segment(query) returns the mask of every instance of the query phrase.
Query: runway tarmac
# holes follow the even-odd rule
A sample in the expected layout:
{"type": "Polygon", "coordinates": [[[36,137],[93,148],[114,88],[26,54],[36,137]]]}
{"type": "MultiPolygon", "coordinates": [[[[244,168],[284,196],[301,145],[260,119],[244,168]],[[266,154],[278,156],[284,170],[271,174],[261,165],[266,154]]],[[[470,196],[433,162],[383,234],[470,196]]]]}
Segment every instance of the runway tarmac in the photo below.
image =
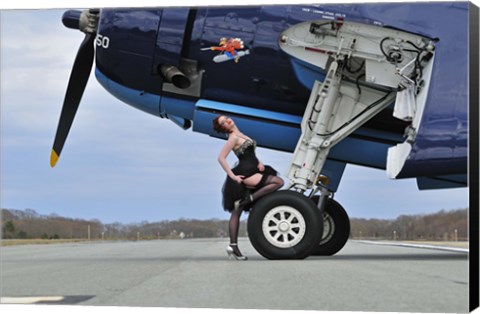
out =
{"type": "Polygon", "coordinates": [[[417,248],[351,241],[333,257],[310,257],[304,260],[272,261],[265,259],[254,250],[247,239],[240,239],[240,248],[250,259],[245,262],[228,260],[225,251],[229,239],[185,239],[130,242],[100,242],[47,245],[27,245],[1,248],[1,261],[2,303],[69,304],[115,306],[198,308],[295,310],[385,312],[468,312],[469,275],[468,268],[468,254],[431,248],[417,248]]]}

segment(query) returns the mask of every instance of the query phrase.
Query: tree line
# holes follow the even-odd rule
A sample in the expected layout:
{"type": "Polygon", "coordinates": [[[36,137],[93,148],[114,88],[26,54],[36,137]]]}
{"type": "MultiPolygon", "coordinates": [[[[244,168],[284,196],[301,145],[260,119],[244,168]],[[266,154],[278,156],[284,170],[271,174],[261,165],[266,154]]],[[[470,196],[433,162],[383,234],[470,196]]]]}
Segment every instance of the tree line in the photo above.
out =
{"type": "MultiPolygon", "coordinates": [[[[2,209],[2,239],[81,239],[126,240],[151,239],[180,238],[188,237],[193,238],[202,238],[221,237],[228,236],[228,222],[224,220],[207,220],[181,219],[173,221],[147,222],[124,224],[118,222],[114,223],[105,224],[96,219],[92,220],[76,219],[61,217],[55,214],[47,215],[41,215],[32,209],[20,210],[2,209]]],[[[245,226],[241,226],[240,232],[241,236],[246,234],[245,226]]]]}
{"type": "MultiPolygon", "coordinates": [[[[208,220],[182,219],[171,221],[145,222],[127,224],[117,223],[105,224],[98,220],[71,219],[53,214],[49,215],[40,215],[34,209],[18,210],[2,209],[2,239],[75,239],[108,240],[135,240],[181,238],[201,238],[228,237],[228,221],[213,219],[208,220]]],[[[408,240],[449,241],[468,241],[468,209],[447,211],[443,210],[437,213],[425,215],[402,215],[395,219],[370,219],[350,218],[351,227],[350,238],[359,239],[408,240]]],[[[239,236],[247,236],[246,223],[241,223],[239,236]]]]}
{"type": "Polygon", "coordinates": [[[379,239],[394,240],[417,240],[440,241],[468,241],[468,209],[450,210],[449,211],[443,210],[433,214],[419,215],[402,215],[395,219],[388,220],[374,219],[351,219],[351,238],[379,239]]]}

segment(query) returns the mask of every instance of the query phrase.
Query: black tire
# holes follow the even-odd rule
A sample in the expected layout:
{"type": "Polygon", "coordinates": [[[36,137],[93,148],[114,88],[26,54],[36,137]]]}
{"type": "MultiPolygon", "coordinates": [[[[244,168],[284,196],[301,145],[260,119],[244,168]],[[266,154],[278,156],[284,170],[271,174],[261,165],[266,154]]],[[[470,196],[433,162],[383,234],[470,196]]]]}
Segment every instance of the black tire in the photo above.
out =
{"type": "Polygon", "coordinates": [[[314,202],[302,194],[293,191],[285,190],[281,190],[265,196],[258,200],[254,205],[249,215],[247,226],[250,240],[254,248],[263,256],[268,259],[302,259],[308,257],[313,249],[317,246],[321,238],[322,232],[321,216],[319,211],[314,202]]]}
{"type": "MultiPolygon", "coordinates": [[[[318,245],[313,249],[311,255],[322,256],[330,256],[335,254],[343,248],[348,240],[350,233],[350,223],[348,215],[344,209],[339,203],[332,199],[329,199],[324,211],[322,221],[323,229],[322,227],[323,233],[318,245]]],[[[318,197],[314,197],[312,200],[316,203],[318,202],[318,197]]]]}

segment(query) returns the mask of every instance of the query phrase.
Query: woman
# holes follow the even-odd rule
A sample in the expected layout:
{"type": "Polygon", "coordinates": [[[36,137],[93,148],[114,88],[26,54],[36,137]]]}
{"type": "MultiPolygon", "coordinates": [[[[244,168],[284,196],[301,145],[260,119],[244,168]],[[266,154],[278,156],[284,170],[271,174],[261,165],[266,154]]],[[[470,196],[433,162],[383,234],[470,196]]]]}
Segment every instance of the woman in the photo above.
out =
{"type": "Polygon", "coordinates": [[[246,260],[247,258],[241,254],[237,243],[240,217],[243,210],[249,210],[253,202],[267,194],[277,190],[283,186],[284,180],[277,176],[277,172],[270,166],[264,166],[262,162],[258,160],[255,154],[256,142],[242,133],[240,131],[232,119],[224,115],[220,115],[213,120],[213,127],[215,131],[228,134],[228,139],[218,157],[218,161],[226,173],[227,177],[223,187],[223,208],[231,213],[229,224],[230,245],[226,248],[229,258],[233,257],[238,260],[246,260]],[[231,151],[235,153],[239,160],[237,165],[231,169],[226,159],[231,151]]]}

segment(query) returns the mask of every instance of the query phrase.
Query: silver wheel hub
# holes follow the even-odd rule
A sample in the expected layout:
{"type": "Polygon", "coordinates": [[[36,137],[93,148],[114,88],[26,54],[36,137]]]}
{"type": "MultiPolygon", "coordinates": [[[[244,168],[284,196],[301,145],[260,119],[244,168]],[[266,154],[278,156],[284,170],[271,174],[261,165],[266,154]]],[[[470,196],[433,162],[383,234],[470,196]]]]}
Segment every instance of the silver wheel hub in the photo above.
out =
{"type": "Polygon", "coordinates": [[[288,222],[284,221],[283,221],[279,224],[279,228],[278,228],[280,232],[287,232],[290,228],[290,226],[288,222]]]}
{"type": "Polygon", "coordinates": [[[293,207],[282,205],[271,209],[265,216],[262,223],[262,230],[265,237],[268,242],[273,245],[280,248],[289,248],[298,244],[304,237],[306,229],[306,223],[302,214],[293,207]]]}
{"type": "Polygon", "coordinates": [[[329,214],[325,213],[323,215],[323,233],[320,245],[324,244],[331,240],[332,237],[335,232],[335,224],[333,219],[329,214]]]}

